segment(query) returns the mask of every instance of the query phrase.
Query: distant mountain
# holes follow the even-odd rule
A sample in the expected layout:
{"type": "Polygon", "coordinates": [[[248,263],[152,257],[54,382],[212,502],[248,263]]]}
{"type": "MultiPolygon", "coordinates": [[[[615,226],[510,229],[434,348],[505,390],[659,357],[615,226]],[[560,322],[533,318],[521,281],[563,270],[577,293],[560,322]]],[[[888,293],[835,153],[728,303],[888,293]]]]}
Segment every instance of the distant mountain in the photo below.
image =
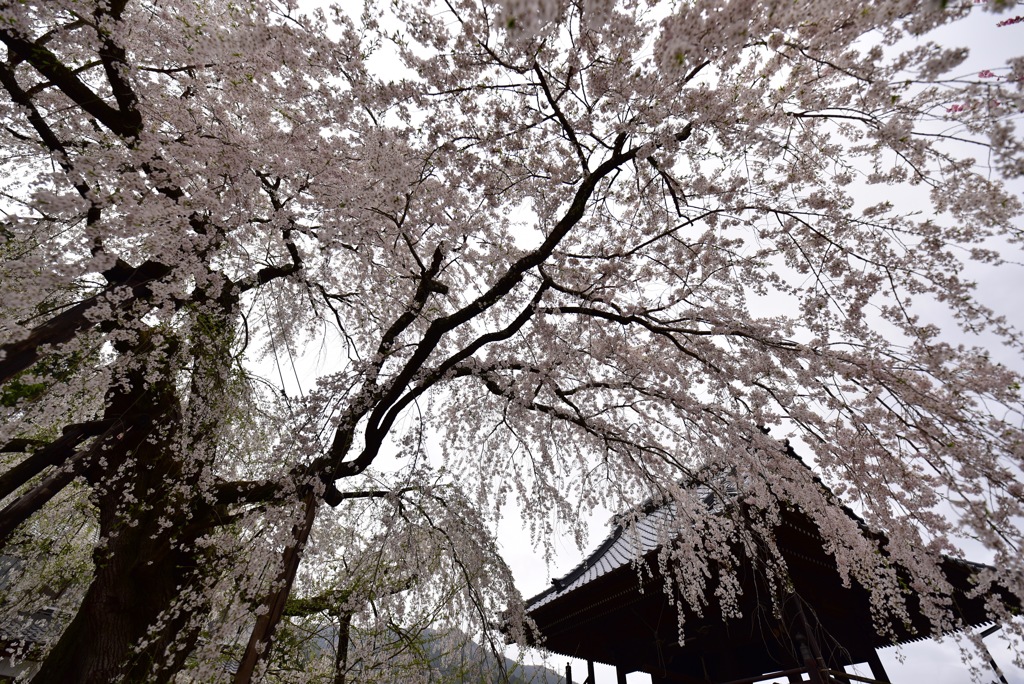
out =
{"type": "MultiPolygon", "coordinates": [[[[425,635],[425,648],[432,666],[441,676],[441,681],[462,684],[489,684],[500,681],[500,672],[497,660],[491,650],[477,643],[465,635],[448,635],[428,631],[425,635]],[[454,648],[450,645],[461,643],[454,648]]],[[[565,678],[549,668],[538,665],[523,665],[505,656],[501,656],[510,684],[565,684],[565,678]]]]}
{"type": "MultiPolygon", "coordinates": [[[[459,632],[444,632],[427,629],[414,637],[418,664],[407,662],[404,667],[428,669],[434,674],[429,680],[442,684],[489,684],[502,681],[498,660],[490,649],[478,643],[468,636],[459,632]]],[[[510,684],[565,684],[565,678],[549,668],[538,665],[522,665],[502,654],[501,661],[510,684]]],[[[314,659],[333,652],[337,637],[334,625],[324,625],[307,644],[312,648],[307,652],[307,658],[314,659]]],[[[392,633],[386,640],[392,649],[395,643],[403,639],[396,633],[392,633]]],[[[354,633],[351,637],[353,641],[353,651],[359,651],[360,634],[354,633]]],[[[357,665],[355,670],[351,671],[353,681],[359,681],[361,675],[357,665]]],[[[372,679],[371,673],[361,673],[372,679]]]]}

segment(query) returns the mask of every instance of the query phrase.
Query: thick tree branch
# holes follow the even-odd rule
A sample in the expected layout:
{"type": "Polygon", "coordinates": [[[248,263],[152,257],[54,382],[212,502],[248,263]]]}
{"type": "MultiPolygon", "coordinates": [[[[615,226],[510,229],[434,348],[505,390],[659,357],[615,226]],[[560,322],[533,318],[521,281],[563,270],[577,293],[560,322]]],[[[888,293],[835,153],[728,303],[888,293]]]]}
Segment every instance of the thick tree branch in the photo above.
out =
{"type": "Polygon", "coordinates": [[[16,438],[10,440],[0,448],[0,453],[21,453],[28,452],[41,447],[45,447],[51,443],[44,439],[23,438],[16,438]]]}
{"type": "MultiPolygon", "coordinates": [[[[127,0],[114,0],[104,5],[99,5],[94,14],[97,35],[101,44],[98,53],[113,94],[121,113],[137,116],[137,97],[124,74],[128,69],[125,49],[113,41],[110,33],[103,25],[107,16],[116,23],[120,22],[127,0]]],[[[136,137],[141,128],[141,117],[138,117],[138,129],[135,134],[125,137],[136,137]]]]}
{"type": "MultiPolygon", "coordinates": [[[[0,83],[8,93],[12,101],[23,107],[30,124],[36,132],[44,147],[53,154],[63,170],[68,173],[72,172],[73,166],[64,144],[46,122],[33,101],[31,95],[22,89],[16,78],[13,70],[0,62],[0,83]]],[[[87,225],[93,225],[100,220],[102,213],[100,206],[90,195],[90,186],[83,181],[75,180],[74,186],[79,195],[89,203],[86,217],[87,225]]]]}
{"type": "Polygon", "coordinates": [[[430,265],[421,274],[419,283],[411,304],[408,309],[399,316],[382,336],[377,351],[378,357],[382,360],[388,356],[398,338],[416,318],[422,310],[431,293],[438,291],[438,284],[434,281],[440,269],[443,259],[442,245],[438,245],[435,250],[430,265]]]}
{"type": "Polygon", "coordinates": [[[282,266],[268,266],[259,270],[254,278],[250,277],[240,281],[236,285],[237,292],[245,292],[254,288],[270,282],[275,279],[287,277],[302,270],[303,266],[303,261],[292,239],[292,229],[285,230],[283,235],[286,247],[292,262],[282,266]]]}
{"type": "Polygon", "coordinates": [[[67,459],[64,465],[45,478],[33,488],[12,502],[0,512],[0,547],[2,547],[11,533],[49,501],[80,474],[81,469],[92,450],[88,449],[77,452],[67,459]]]}
{"type": "MultiPolygon", "coordinates": [[[[131,297],[128,302],[148,300],[151,295],[149,284],[167,276],[171,270],[168,266],[153,261],[147,261],[137,268],[128,268],[123,272],[108,271],[108,278],[114,278],[113,282],[100,292],[80,302],[40,325],[32,329],[26,337],[0,346],[0,383],[5,383],[17,374],[31,367],[40,357],[40,350],[43,345],[58,345],[68,342],[80,333],[94,327],[97,323],[88,316],[88,312],[122,287],[130,289],[131,297]]],[[[113,321],[106,321],[101,327],[113,326],[113,321]]]]}
{"type": "Polygon", "coordinates": [[[36,132],[46,149],[55,154],[59,163],[66,171],[71,170],[65,147],[47,123],[35,105],[30,95],[22,88],[18,82],[13,69],[9,68],[7,64],[0,62],[0,83],[14,102],[25,108],[27,119],[36,132]]]}
{"type": "MultiPolygon", "coordinates": [[[[542,244],[535,250],[517,260],[493,285],[469,304],[447,316],[433,321],[401,371],[390,381],[387,389],[378,400],[378,406],[390,407],[396,405],[408,385],[412,383],[426,361],[448,332],[472,320],[492,307],[521,282],[526,273],[544,263],[574,226],[582,219],[589,201],[599,182],[623,165],[635,159],[642,148],[639,146],[623,151],[627,136],[623,133],[617,136],[611,156],[583,180],[569,208],[542,244]]],[[[333,479],[352,476],[365,470],[376,456],[376,450],[368,447],[354,461],[344,462],[340,458],[328,456],[328,472],[333,479]]],[[[393,325],[391,330],[404,330],[411,321],[410,312],[406,312],[393,325]]],[[[674,138],[680,142],[686,140],[692,133],[692,124],[688,124],[674,138]]],[[[417,295],[429,285],[425,277],[421,282],[417,295]]],[[[392,339],[398,335],[389,332],[384,339],[392,339]]],[[[381,349],[386,348],[382,339],[381,349]]],[[[423,292],[424,302],[427,292],[423,292]]]]}
{"type": "MultiPolygon", "coordinates": [[[[87,438],[98,435],[110,427],[110,421],[94,421],[65,426],[61,437],[43,446],[0,476],[0,500],[7,497],[34,477],[50,466],[61,466],[73,458],[75,448],[87,438]]],[[[1,451],[14,451],[12,443],[8,443],[1,451]]]]}
{"type": "Polygon", "coordinates": [[[137,138],[142,129],[142,116],[136,109],[119,110],[111,106],[80,80],[73,70],[64,65],[54,53],[41,44],[33,43],[6,29],[0,29],[0,38],[11,52],[31,65],[45,78],[50,81],[78,106],[118,136],[130,139],[137,138]]]}
{"type": "Polygon", "coordinates": [[[380,444],[402,411],[412,402],[444,377],[459,364],[470,358],[485,346],[512,338],[536,313],[538,304],[550,285],[550,281],[545,278],[532,299],[519,315],[503,329],[481,335],[461,350],[447,359],[429,373],[393,404],[379,403],[368,420],[366,431],[366,448],[354,461],[348,462],[354,470],[367,467],[375,457],[380,444]]]}
{"type": "Polygon", "coordinates": [[[305,495],[303,502],[303,519],[293,527],[292,537],[282,556],[282,568],[273,585],[270,593],[263,602],[264,613],[259,614],[234,679],[234,684],[249,684],[260,661],[268,657],[274,632],[283,615],[301,558],[302,553],[314,523],[320,499],[311,491],[305,495]]]}
{"type": "Polygon", "coordinates": [[[213,494],[217,504],[227,506],[268,503],[285,500],[293,488],[279,481],[273,480],[261,480],[259,481],[242,481],[218,482],[214,485],[213,494]]]}

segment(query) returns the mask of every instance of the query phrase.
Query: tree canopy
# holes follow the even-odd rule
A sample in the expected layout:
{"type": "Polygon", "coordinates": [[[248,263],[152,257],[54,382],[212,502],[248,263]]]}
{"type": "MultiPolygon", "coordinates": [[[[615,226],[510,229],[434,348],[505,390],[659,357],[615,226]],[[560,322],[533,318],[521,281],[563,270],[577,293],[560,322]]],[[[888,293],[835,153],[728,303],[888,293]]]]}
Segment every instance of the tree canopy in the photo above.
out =
{"type": "Polygon", "coordinates": [[[18,568],[2,589],[7,616],[59,602],[51,638],[15,654],[42,662],[37,681],[288,680],[305,647],[284,647],[304,624],[335,650],[323,677],[389,681],[388,667],[416,669],[414,624],[495,638],[500,611],[515,626],[519,598],[493,532],[503,506],[516,501],[535,543],[591,506],[638,511],[642,501],[664,501],[681,521],[664,546],[683,598],[698,603],[708,582],[729,606],[734,545],[770,550],[780,506],[799,505],[818,525],[843,574],[870,589],[880,628],[901,620],[909,591],[916,591],[937,632],[955,628],[940,562],[968,538],[988,549],[993,567],[978,574],[980,592],[996,584],[1024,599],[1021,376],[989,356],[994,344],[1021,355],[1020,332],[973,294],[972,271],[1019,260],[1021,200],[1003,184],[1024,174],[1024,148],[1014,125],[1024,110],[1024,57],[964,76],[965,47],[929,43],[927,32],[978,10],[965,2],[690,2],[518,0],[366,3],[360,12],[297,7],[289,2],[51,0],[0,4],[2,185],[0,244],[0,539],[18,568]],[[695,486],[721,487],[745,503],[746,519],[708,515],[695,486]],[[818,481],[885,536],[868,538],[818,481]],[[952,336],[934,321],[939,310],[958,328],[952,336]],[[786,455],[791,440],[813,468],[786,455]]]}

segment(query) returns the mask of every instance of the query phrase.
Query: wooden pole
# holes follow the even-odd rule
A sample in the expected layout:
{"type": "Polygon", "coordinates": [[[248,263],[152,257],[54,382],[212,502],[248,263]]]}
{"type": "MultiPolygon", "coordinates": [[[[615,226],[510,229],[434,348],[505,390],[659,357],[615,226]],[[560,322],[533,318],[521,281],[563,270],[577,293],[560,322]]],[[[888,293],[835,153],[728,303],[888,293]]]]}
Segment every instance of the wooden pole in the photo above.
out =
{"type": "Polygon", "coordinates": [[[803,600],[798,596],[794,595],[798,614],[802,627],[802,631],[797,633],[797,639],[801,654],[808,669],[811,684],[826,684],[826,680],[822,673],[825,669],[825,664],[802,606],[803,600]]]}
{"type": "Polygon", "coordinates": [[[891,684],[890,680],[875,650],[871,649],[869,652],[867,662],[874,678],[879,682],[886,684],[891,684]]]}
{"type": "Polygon", "coordinates": [[[987,657],[989,663],[1001,684],[1009,684],[1000,668],[992,656],[990,651],[984,643],[983,639],[1001,628],[1001,625],[996,624],[980,633],[979,637],[980,647],[987,657]]]}

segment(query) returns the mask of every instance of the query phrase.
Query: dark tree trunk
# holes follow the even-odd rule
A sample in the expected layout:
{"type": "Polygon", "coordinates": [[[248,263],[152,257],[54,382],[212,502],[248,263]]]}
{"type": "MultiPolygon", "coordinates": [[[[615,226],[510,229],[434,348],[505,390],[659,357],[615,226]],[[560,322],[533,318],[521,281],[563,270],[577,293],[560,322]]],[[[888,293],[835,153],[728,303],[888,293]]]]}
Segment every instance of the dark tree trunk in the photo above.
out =
{"type": "Polygon", "coordinates": [[[141,371],[129,375],[126,391],[108,398],[107,419],[118,421],[125,429],[99,447],[85,474],[93,486],[92,499],[98,510],[101,539],[107,540],[94,551],[95,575],[76,614],[32,681],[43,683],[102,684],[119,681],[152,683],[169,681],[195,643],[199,628],[189,622],[196,608],[174,612],[175,602],[186,588],[200,585],[200,555],[193,542],[208,528],[202,524],[206,511],[196,510],[198,498],[182,498],[182,461],[176,449],[177,432],[181,424],[181,414],[172,383],[146,383],[141,371]],[[168,656],[167,647],[176,641],[185,645],[168,656]],[[148,645],[135,650],[144,639],[148,645]]]}
{"type": "Polygon", "coordinates": [[[160,552],[153,547],[159,540],[147,539],[152,527],[141,523],[129,532],[123,530],[116,534],[106,548],[96,553],[96,574],[76,615],[47,659],[34,681],[107,684],[111,682],[167,682],[180,664],[180,657],[167,663],[165,650],[176,637],[194,643],[195,636],[178,634],[179,630],[188,630],[187,614],[168,616],[154,634],[148,634],[150,629],[173,604],[182,587],[195,584],[195,555],[192,549],[176,550],[148,566],[147,562],[160,552]],[[133,649],[144,638],[151,640],[148,646],[136,654],[133,649]]]}
{"type": "Polygon", "coordinates": [[[335,669],[334,684],[346,684],[347,665],[351,622],[353,617],[351,612],[342,612],[338,615],[339,625],[338,640],[335,657],[335,669]]]}

